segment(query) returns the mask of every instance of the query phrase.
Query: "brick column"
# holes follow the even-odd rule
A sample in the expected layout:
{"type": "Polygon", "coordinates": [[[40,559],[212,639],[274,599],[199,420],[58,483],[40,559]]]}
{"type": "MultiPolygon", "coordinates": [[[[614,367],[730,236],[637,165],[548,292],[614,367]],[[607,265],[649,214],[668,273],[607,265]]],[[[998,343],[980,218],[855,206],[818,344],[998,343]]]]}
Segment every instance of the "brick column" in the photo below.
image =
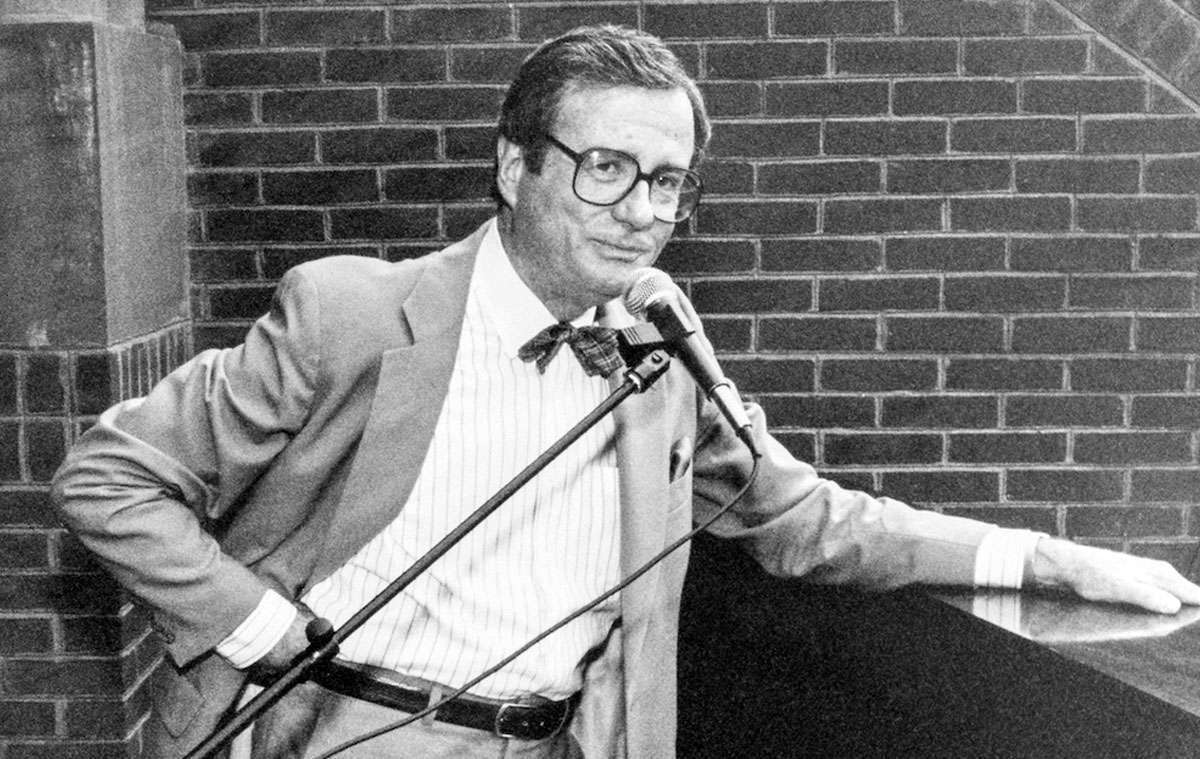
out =
{"type": "Polygon", "coordinates": [[[55,520],[48,507],[48,482],[71,440],[112,402],[140,392],[190,353],[185,251],[186,211],[179,43],[171,36],[146,31],[142,0],[0,0],[0,199],[0,401],[0,758],[136,757],[140,724],[147,709],[144,682],[160,654],[143,618],[55,520]]]}

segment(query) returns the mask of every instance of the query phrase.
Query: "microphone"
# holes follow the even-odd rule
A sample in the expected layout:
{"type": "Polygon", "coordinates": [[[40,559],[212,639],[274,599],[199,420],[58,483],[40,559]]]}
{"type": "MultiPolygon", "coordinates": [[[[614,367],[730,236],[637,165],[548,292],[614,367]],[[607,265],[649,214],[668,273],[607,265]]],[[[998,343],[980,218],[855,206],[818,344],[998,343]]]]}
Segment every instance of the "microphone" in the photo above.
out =
{"type": "Polygon", "coordinates": [[[667,274],[658,269],[647,267],[640,272],[626,293],[624,306],[632,314],[644,314],[645,318],[658,329],[669,353],[678,356],[697,384],[720,411],[739,437],[755,457],[760,455],[753,439],[751,422],[739,397],[731,382],[725,377],[705,341],[699,334],[690,314],[694,314],[685,298],[667,274]]]}

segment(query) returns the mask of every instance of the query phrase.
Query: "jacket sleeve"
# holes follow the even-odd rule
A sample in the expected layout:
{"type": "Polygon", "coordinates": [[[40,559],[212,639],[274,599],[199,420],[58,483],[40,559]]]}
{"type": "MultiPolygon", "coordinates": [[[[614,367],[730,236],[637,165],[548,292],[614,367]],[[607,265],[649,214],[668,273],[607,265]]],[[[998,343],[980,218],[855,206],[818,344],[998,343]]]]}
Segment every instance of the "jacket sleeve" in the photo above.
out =
{"type": "MultiPolygon", "coordinates": [[[[973,585],[976,550],[985,535],[996,527],[987,523],[915,509],[894,499],[873,497],[865,493],[849,490],[819,476],[811,466],[792,457],[767,431],[766,419],[758,405],[748,404],[757,444],[763,454],[758,477],[741,502],[719,518],[710,529],[714,534],[739,541],[768,572],[782,576],[803,576],[813,582],[853,584],[882,590],[915,582],[973,585]]],[[[707,413],[707,426],[700,435],[695,463],[694,512],[698,523],[709,518],[734,497],[750,472],[750,455],[724,422],[707,413]]]]}
{"type": "Polygon", "coordinates": [[[105,412],[71,449],[54,478],[51,498],[63,521],[124,587],[152,607],[160,627],[166,628],[170,654],[181,665],[213,647],[254,609],[266,588],[247,568],[223,552],[210,530],[214,530],[305,421],[319,370],[320,310],[314,286],[295,269],[280,282],[269,313],[253,324],[244,343],[232,349],[204,351],[166,377],[146,396],[121,403],[105,412]]]}

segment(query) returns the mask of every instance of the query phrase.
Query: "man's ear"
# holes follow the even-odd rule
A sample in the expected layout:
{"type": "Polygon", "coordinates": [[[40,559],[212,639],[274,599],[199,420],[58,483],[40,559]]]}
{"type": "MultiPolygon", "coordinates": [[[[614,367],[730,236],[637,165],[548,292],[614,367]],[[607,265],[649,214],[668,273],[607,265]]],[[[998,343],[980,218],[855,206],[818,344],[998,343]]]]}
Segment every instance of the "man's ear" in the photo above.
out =
{"type": "Polygon", "coordinates": [[[497,159],[496,186],[509,208],[515,208],[518,184],[526,168],[524,162],[524,155],[522,147],[500,135],[496,143],[497,159]]]}

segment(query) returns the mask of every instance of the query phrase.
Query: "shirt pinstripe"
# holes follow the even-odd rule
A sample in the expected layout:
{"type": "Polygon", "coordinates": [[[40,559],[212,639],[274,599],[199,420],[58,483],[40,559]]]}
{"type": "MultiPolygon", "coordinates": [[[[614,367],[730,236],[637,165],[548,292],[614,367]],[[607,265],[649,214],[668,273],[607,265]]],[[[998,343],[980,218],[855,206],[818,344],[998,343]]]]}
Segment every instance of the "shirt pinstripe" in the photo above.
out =
{"type": "MultiPolygon", "coordinates": [[[[612,420],[607,418],[580,439],[342,645],[341,656],[454,686],[477,674],[619,580],[619,502],[612,420]]],[[[303,601],[338,626],[608,395],[608,381],[586,375],[570,351],[560,351],[544,373],[516,357],[520,344],[556,320],[513,271],[493,225],[483,241],[469,292],[463,330],[451,380],[427,456],[408,502],[395,520],[338,571],[311,589],[303,601]]],[[[618,611],[615,599],[572,623],[472,690],[495,698],[535,693],[562,699],[582,686],[577,668],[587,650],[602,641],[618,611]]],[[[595,316],[590,311],[575,323],[589,323],[595,316]]]]}

